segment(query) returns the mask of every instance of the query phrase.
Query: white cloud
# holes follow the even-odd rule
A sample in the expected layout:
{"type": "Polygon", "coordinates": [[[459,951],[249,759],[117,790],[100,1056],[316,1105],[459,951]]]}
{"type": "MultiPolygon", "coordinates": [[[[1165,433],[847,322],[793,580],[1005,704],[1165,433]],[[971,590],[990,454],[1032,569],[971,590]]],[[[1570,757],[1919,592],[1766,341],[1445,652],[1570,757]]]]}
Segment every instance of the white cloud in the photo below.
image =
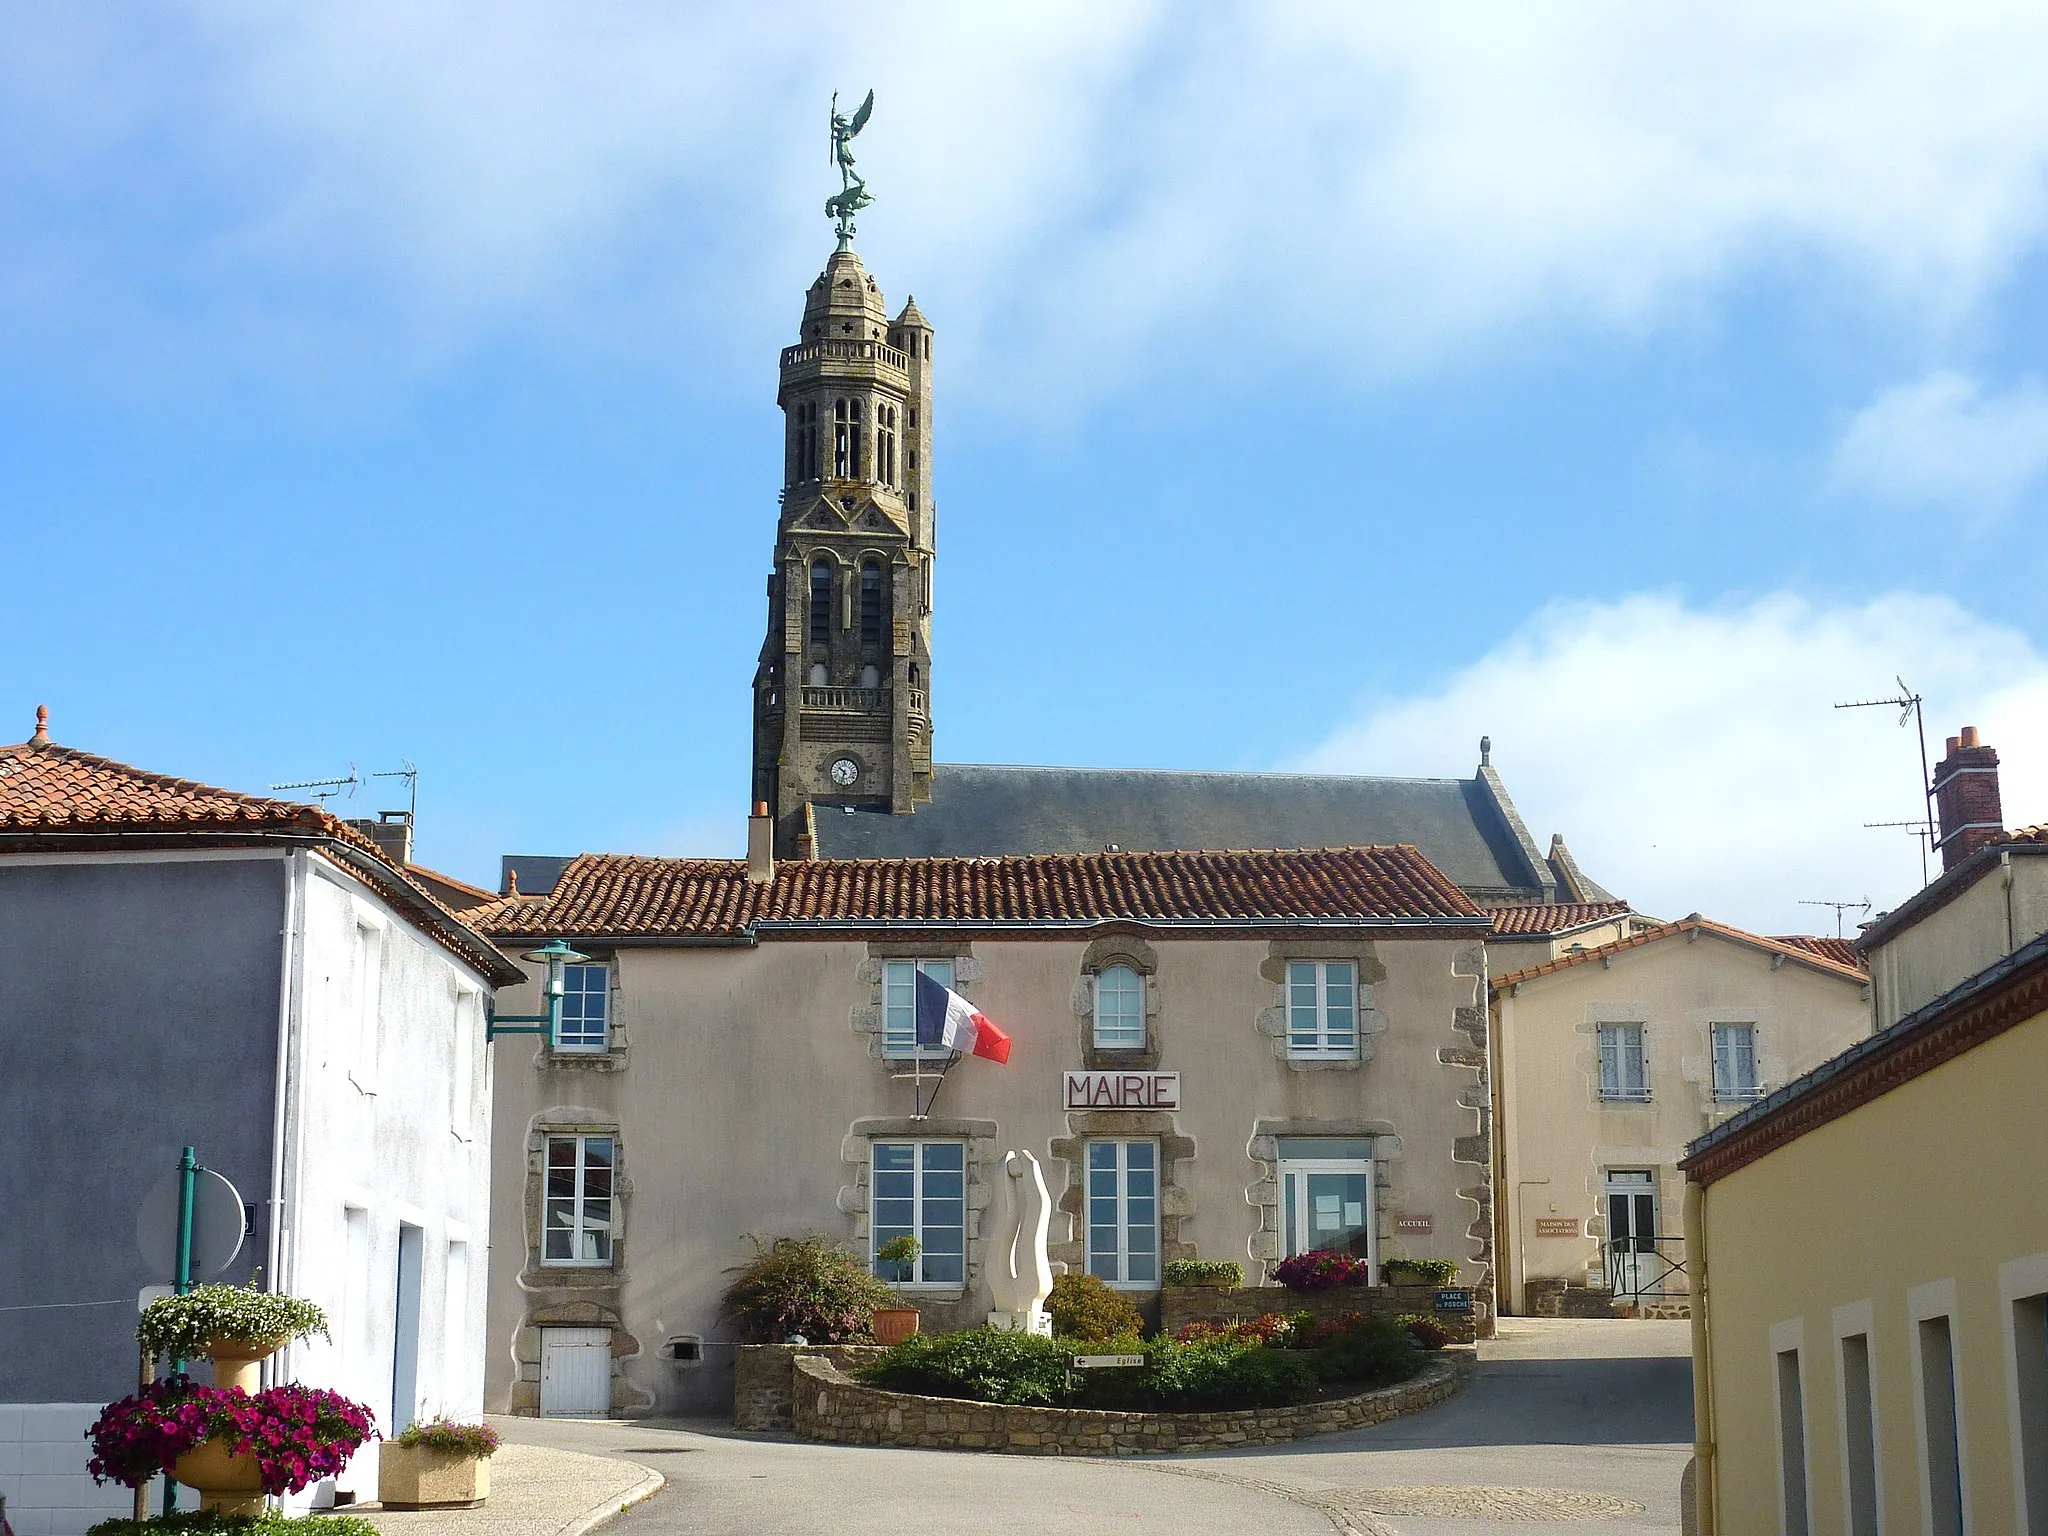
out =
{"type": "Polygon", "coordinates": [[[1940,370],[1882,393],[1851,420],[1832,456],[1833,487],[1896,503],[1947,504],[1991,514],[2009,507],[2048,466],[2048,395],[2030,385],[2002,395],[1987,395],[1975,380],[1951,371],[1940,370]]]}
{"type": "Polygon", "coordinates": [[[1925,696],[1932,759],[1962,724],[1977,724],[2001,754],[2005,812],[2010,825],[2048,820],[2048,661],[2018,632],[1987,623],[1944,598],[1895,595],[1857,606],[1827,607],[1780,595],[1744,607],[1703,612],[1662,595],[1552,608],[1430,692],[1368,707],[1312,754],[1305,765],[1321,771],[1469,774],[1480,734],[1493,736],[1495,762],[1539,844],[1560,831],[1590,877],[1660,917],[1695,911],[1765,932],[1831,931],[1832,914],[1799,899],[1870,899],[1887,909],[1918,888],[1920,864],[1910,835],[1861,825],[1917,816],[1918,748],[1893,709],[1835,711],[1837,701],[1886,696],[1899,673],[1925,696]]]}
{"type": "Polygon", "coordinates": [[[106,23],[77,8],[22,8],[0,70],[0,212],[19,328],[101,327],[129,351],[228,355],[256,369],[342,351],[387,368],[538,323],[673,357],[682,334],[731,345],[732,318],[793,301],[791,253],[825,251],[823,105],[828,90],[876,84],[882,102],[860,152],[880,197],[861,240],[895,296],[911,285],[948,333],[952,362],[1006,388],[1086,355],[1099,388],[1160,347],[1234,344],[1233,369],[1318,350],[1361,372],[1418,367],[1517,323],[1651,326],[1752,265],[1793,257],[1915,316],[1963,313],[2040,237],[2048,140],[2048,12],[2023,0],[1646,8],[1616,1],[1514,8],[1238,3],[1193,11],[1158,0],[1066,0],[1025,7],[906,4],[859,17],[829,7],[429,0],[289,8],[229,1],[106,23]]]}

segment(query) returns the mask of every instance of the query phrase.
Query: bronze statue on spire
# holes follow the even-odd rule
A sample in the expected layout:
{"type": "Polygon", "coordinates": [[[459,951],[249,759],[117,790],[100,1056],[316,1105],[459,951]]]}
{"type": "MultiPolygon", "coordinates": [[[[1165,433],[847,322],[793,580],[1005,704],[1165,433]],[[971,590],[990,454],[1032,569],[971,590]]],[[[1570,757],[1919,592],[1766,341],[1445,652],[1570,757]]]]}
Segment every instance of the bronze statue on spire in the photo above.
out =
{"type": "Polygon", "coordinates": [[[825,201],[826,216],[837,221],[838,250],[848,249],[855,230],[854,215],[874,202],[857,170],[849,142],[860,133],[869,119],[874,103],[873,89],[849,119],[837,111],[837,92],[833,94],[830,124],[832,158],[842,176],[842,191],[825,201]]]}

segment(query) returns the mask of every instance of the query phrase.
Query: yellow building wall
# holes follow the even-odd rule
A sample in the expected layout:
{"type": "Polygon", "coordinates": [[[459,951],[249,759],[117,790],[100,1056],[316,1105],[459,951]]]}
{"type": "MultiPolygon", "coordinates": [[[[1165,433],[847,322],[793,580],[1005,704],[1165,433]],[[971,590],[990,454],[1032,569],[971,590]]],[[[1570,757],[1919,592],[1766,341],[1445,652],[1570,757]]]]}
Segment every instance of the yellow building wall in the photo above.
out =
{"type": "MultiPolygon", "coordinates": [[[[1601,1275],[1601,1242],[1607,1234],[1603,1189],[1608,1168],[1649,1169],[1658,1175],[1659,1231],[1678,1236],[1684,1181],[1676,1166],[1688,1143],[1749,1105],[1713,1100],[1711,1029],[1714,1023],[1754,1023],[1762,1086],[1779,1087],[1870,1034],[1870,1009],[1864,982],[1790,961],[1774,966],[1772,953],[1706,934],[1694,941],[1678,935],[1534,979],[1495,999],[1505,1262],[1500,1275],[1505,1303],[1526,1312],[1526,1281],[1563,1278],[1579,1285],[1601,1275]],[[1599,1096],[1598,1025],[1624,1021],[1644,1024],[1651,1096],[1648,1103],[1607,1102],[1599,1096]],[[1575,1220],[1573,1236],[1545,1235],[1538,1223],[1575,1220]]],[[[1683,1281],[1674,1276],[1665,1289],[1682,1300],[1683,1281]]],[[[1668,1256],[1682,1260],[1683,1245],[1673,1243],[1668,1256]]]]}
{"type": "Polygon", "coordinates": [[[1708,1253],[1708,1356],[1721,1536],[1779,1532],[1781,1516],[1773,1325],[1799,1323],[1812,1532],[1845,1532],[1845,1472],[1836,1309],[1868,1302],[1884,1531],[1917,1534],[1926,1527],[1908,1291],[1952,1279],[1966,1526],[1976,1536],[2019,1536],[2011,1409],[2008,1401],[2010,1304],[2000,1297],[2000,1266],[2048,1254],[2048,1202],[2041,1193],[2048,1148],[2042,1089],[2048,1082],[2048,1015],[2039,1015],[1705,1188],[1703,1217],[1708,1253]]]}

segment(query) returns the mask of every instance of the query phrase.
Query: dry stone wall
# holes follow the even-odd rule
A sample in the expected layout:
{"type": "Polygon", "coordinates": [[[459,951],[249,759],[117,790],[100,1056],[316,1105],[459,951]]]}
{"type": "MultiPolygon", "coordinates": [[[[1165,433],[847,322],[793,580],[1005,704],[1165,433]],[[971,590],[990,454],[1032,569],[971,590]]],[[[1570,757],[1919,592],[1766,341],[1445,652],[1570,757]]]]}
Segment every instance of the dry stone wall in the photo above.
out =
{"type": "Polygon", "coordinates": [[[741,1346],[737,1352],[735,1371],[734,1428],[750,1432],[787,1432],[794,1428],[792,1415],[793,1363],[798,1355],[822,1357],[843,1369],[855,1369],[883,1355],[883,1345],[800,1345],[772,1344],[741,1346]]]}
{"type": "Polygon", "coordinates": [[[1456,1357],[1435,1357],[1410,1381],[1350,1398],[1284,1407],[1213,1412],[1153,1413],[1009,1406],[887,1392],[859,1384],[820,1352],[804,1351],[793,1360],[795,1429],[803,1437],[837,1444],[1002,1451],[1018,1454],[1114,1456],[1272,1444],[1378,1423],[1426,1408],[1447,1399],[1459,1386],[1462,1362],[1456,1357]]]}
{"type": "Polygon", "coordinates": [[[1452,1343],[1469,1344],[1479,1335],[1492,1336],[1491,1318],[1478,1311],[1485,1297],[1475,1292],[1473,1313],[1436,1312],[1436,1286],[1341,1287],[1324,1291],[1298,1293],[1281,1286],[1248,1286],[1229,1290],[1171,1285],[1161,1291],[1161,1331],[1174,1335],[1190,1321],[1204,1321],[1221,1325],[1252,1320],[1268,1313],[1289,1316],[1305,1311],[1320,1319],[1355,1312],[1377,1315],[1420,1314],[1433,1317],[1447,1330],[1452,1343]]]}

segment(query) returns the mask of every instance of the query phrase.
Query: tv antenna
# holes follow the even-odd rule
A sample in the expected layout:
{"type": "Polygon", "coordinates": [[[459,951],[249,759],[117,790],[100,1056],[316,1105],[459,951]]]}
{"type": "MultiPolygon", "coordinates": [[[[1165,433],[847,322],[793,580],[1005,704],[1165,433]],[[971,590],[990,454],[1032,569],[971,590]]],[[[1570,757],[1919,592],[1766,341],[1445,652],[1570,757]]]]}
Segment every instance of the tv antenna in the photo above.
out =
{"type": "Polygon", "coordinates": [[[324,810],[328,800],[338,794],[351,799],[363,780],[354,763],[350,763],[348,776],[339,778],[274,783],[269,786],[272,790],[307,790],[312,792],[312,796],[324,810]]]}
{"type": "Polygon", "coordinates": [[[398,770],[374,772],[368,776],[372,779],[391,778],[401,778],[406,781],[409,797],[408,816],[416,824],[418,770],[411,760],[401,759],[402,767],[398,770]]]}
{"type": "Polygon", "coordinates": [[[1900,693],[1895,697],[1843,702],[1833,705],[1837,709],[1858,709],[1872,707],[1892,707],[1901,709],[1899,723],[1902,728],[1910,721],[1917,726],[1921,769],[1922,797],[1926,807],[1925,817],[1919,821],[1864,823],[1865,828],[1894,827],[1912,827],[1920,838],[1924,886],[1930,878],[1929,852],[1935,836],[1935,816],[1926,742],[1922,697],[1903,681],[1903,677],[1894,676],[1900,693]]]}
{"type": "Polygon", "coordinates": [[[1835,910],[1837,921],[1837,939],[1844,938],[1844,913],[1848,910],[1857,910],[1862,913],[1868,913],[1873,905],[1867,897],[1859,901],[1841,901],[1802,899],[1797,904],[1831,908],[1835,910]]]}

